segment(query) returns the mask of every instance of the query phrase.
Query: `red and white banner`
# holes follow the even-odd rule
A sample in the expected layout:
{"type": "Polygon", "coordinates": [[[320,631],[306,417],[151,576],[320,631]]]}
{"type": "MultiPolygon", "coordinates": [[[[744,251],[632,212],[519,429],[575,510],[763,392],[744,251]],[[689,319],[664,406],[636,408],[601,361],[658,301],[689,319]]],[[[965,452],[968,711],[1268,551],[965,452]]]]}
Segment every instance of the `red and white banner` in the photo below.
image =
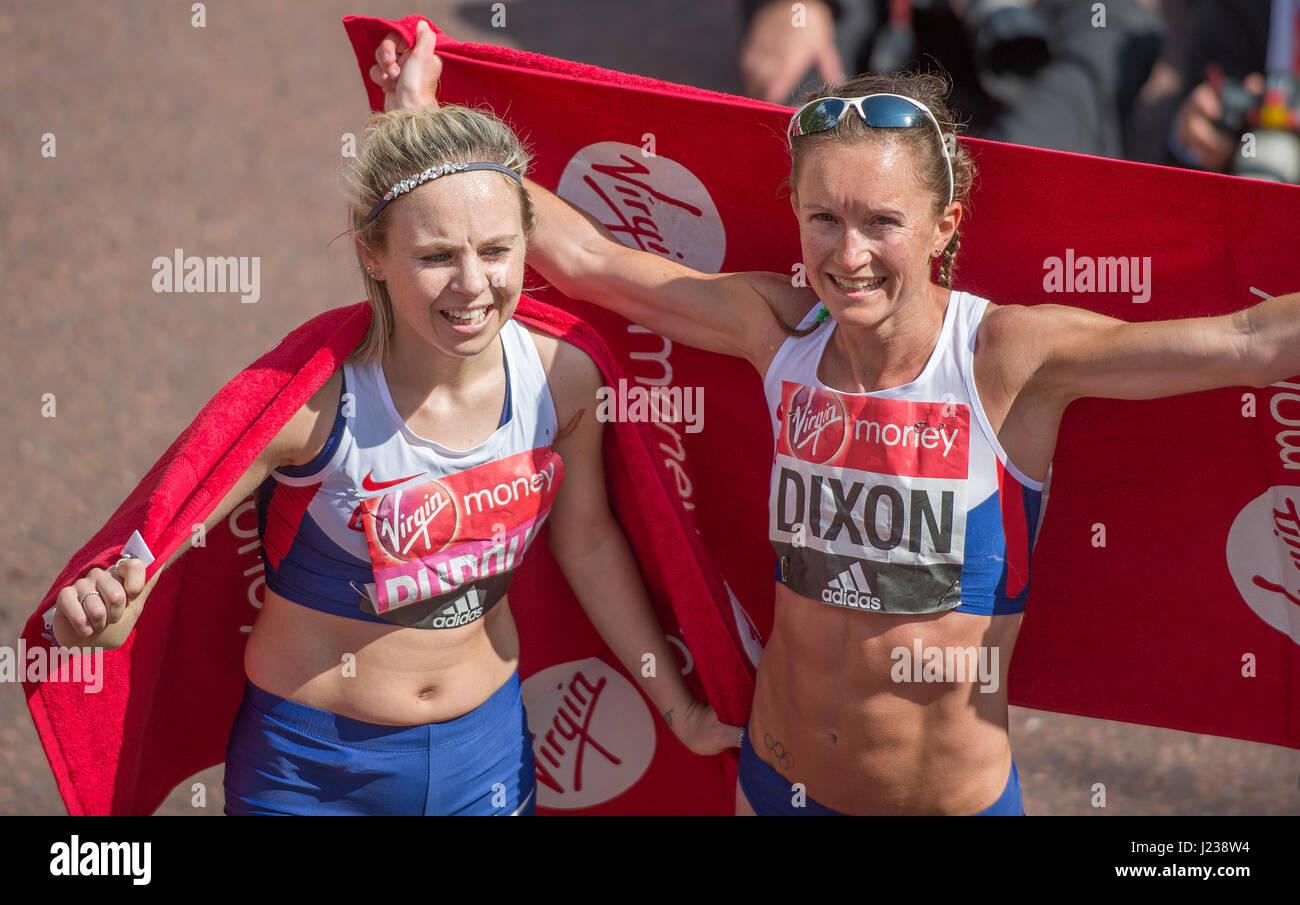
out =
{"type": "MultiPolygon", "coordinates": [[[[1046,517],[1035,553],[1029,605],[1010,678],[1012,704],[1300,747],[1300,378],[1264,388],[1238,387],[1145,402],[1082,400],[1071,405],[1061,426],[1046,517]]],[[[778,187],[789,171],[784,108],[502,48],[458,42],[440,33],[441,101],[488,106],[509,121],[535,153],[532,177],[595,216],[625,242],[706,271],[793,271],[800,259],[797,225],[778,187]]],[[[1294,244],[1300,222],[1300,188],[971,140],[980,175],[963,231],[956,286],[1005,304],[1065,303],[1132,321],[1224,314],[1298,288],[1294,244]]],[[[703,387],[702,431],[689,434],[662,424],[661,452],[706,543],[748,616],[764,633],[772,622],[773,554],[767,536],[772,434],[758,377],[746,363],[674,344],[601,309],[551,293],[543,296],[592,322],[639,384],[703,387]]],[[[346,21],[364,73],[388,24],[354,18],[346,21]]],[[[546,699],[531,691],[529,705],[546,724],[568,725],[559,685],[546,676],[546,699]]],[[[555,668],[557,653],[536,642],[525,646],[525,675],[540,676],[555,668]]],[[[599,678],[585,668],[568,701],[594,700],[599,678]]],[[[611,769],[609,759],[588,750],[583,767],[611,769]]],[[[631,715],[619,731],[637,732],[631,715]]],[[[542,794],[544,810],[558,801],[542,794]]]]}

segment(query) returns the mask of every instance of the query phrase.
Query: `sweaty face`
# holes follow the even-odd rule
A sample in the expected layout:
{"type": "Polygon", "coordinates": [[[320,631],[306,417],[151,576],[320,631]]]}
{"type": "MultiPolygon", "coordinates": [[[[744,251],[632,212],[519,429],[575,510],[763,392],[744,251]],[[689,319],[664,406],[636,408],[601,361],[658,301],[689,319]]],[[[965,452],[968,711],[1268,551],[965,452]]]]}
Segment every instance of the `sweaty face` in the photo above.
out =
{"type": "Polygon", "coordinates": [[[947,243],[956,225],[935,217],[933,196],[922,187],[908,151],[896,142],[826,142],[806,151],[791,198],[799,222],[803,258],[809,281],[838,323],[874,327],[899,310],[930,285],[931,252],[947,243]]]}
{"type": "Polygon", "coordinates": [[[442,177],[417,188],[392,203],[386,247],[375,259],[391,296],[397,331],[409,330],[440,351],[467,358],[487,348],[516,307],[522,288],[526,252],[518,192],[506,176],[492,172],[473,171],[442,177]]]}

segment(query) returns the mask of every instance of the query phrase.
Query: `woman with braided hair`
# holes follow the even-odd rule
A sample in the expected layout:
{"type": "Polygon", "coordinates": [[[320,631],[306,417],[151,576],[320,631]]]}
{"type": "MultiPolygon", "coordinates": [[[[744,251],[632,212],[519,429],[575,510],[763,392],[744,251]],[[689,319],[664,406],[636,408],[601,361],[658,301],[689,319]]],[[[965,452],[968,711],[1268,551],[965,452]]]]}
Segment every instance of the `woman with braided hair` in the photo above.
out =
{"type": "MultiPolygon", "coordinates": [[[[776,442],[769,493],[769,536],[776,553],[774,626],[758,668],[752,713],[743,740],[736,803],[740,814],[1022,814],[1020,787],[1008,737],[1007,677],[1030,586],[1030,558],[1043,513],[1058,429],[1066,407],[1077,398],[1150,399],[1226,386],[1264,386],[1300,371],[1300,294],[1282,296],[1227,316],[1131,323],[1062,305],[1004,306],[956,289],[952,281],[975,168],[965,148],[946,139],[957,131],[942,79],[927,75],[861,76],[812,96],[789,119],[790,201],[799,228],[807,286],[778,273],[699,273],[664,257],[626,247],[580,212],[532,182],[526,183],[540,223],[528,262],[568,297],[599,304],[672,341],[745,359],[761,375],[776,442]]],[[[381,44],[372,78],[403,105],[432,105],[440,66],[430,32],[399,62],[392,35],[381,44]]]]}

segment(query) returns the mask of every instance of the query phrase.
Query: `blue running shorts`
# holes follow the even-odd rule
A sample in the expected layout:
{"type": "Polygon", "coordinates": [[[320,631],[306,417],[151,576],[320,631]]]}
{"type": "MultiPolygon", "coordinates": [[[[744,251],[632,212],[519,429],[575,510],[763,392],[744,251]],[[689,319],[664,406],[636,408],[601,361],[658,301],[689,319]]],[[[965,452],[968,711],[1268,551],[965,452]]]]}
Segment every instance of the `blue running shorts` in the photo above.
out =
{"type": "Polygon", "coordinates": [[[227,751],[224,783],[227,815],[277,814],[288,815],[533,815],[536,807],[533,749],[522,702],[520,679],[516,673],[476,709],[451,721],[412,726],[374,725],[278,697],[248,682],[231,732],[227,751]]]}
{"type": "MultiPolygon", "coordinates": [[[[821,805],[805,794],[803,807],[793,804],[794,795],[789,781],[757,755],[750,742],[750,733],[747,727],[743,737],[738,770],[738,779],[742,791],[758,816],[792,815],[797,816],[846,816],[839,812],[821,805]]],[[[1024,816],[1021,792],[1017,769],[1013,759],[1007,784],[996,802],[973,816],[1024,816]]]]}

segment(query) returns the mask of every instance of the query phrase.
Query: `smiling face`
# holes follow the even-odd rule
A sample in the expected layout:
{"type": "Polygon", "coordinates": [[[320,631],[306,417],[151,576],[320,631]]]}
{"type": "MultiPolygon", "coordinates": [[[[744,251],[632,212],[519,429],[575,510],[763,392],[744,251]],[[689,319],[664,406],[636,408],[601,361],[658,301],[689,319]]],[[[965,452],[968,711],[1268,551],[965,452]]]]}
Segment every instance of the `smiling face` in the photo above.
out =
{"type": "Polygon", "coordinates": [[[946,246],[960,221],[960,204],[949,205],[944,216],[935,213],[935,196],[923,187],[905,145],[887,139],[860,141],[823,141],[803,152],[791,199],[799,224],[804,265],[811,285],[839,324],[874,328],[930,288],[932,254],[946,246]]]}
{"type": "Polygon", "coordinates": [[[513,314],[522,290],[526,246],[518,191],[504,175],[481,170],[442,177],[420,186],[390,206],[385,247],[375,254],[362,248],[366,264],[383,277],[392,301],[395,344],[399,345],[416,338],[449,355],[467,359],[489,347],[503,325],[513,314]]]}

